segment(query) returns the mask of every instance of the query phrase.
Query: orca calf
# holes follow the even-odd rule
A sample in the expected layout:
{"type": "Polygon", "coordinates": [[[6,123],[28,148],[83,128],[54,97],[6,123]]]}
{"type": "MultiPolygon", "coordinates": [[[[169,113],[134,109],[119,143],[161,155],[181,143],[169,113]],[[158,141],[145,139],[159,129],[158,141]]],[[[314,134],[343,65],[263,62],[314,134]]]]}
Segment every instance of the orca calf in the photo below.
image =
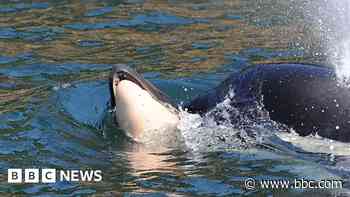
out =
{"type": "Polygon", "coordinates": [[[176,141],[179,137],[179,132],[176,130],[179,120],[178,112],[175,106],[171,102],[167,95],[154,86],[131,68],[124,65],[115,65],[110,76],[109,85],[111,100],[111,104],[114,109],[116,121],[121,129],[130,137],[135,141],[147,144],[155,144],[157,140],[159,144],[167,144],[172,141],[176,141]]]}
{"type": "MultiPolygon", "coordinates": [[[[203,114],[214,108],[219,103],[225,100],[230,90],[235,92],[230,104],[242,110],[248,106],[257,105],[262,106],[272,120],[285,125],[302,136],[313,134],[343,142],[350,142],[350,89],[339,82],[334,71],[330,68],[304,64],[264,64],[252,66],[238,73],[234,73],[215,88],[189,102],[185,107],[189,112],[203,114]]],[[[111,106],[116,108],[116,119],[121,128],[129,133],[133,138],[137,139],[143,134],[151,130],[159,130],[159,128],[166,128],[164,132],[176,127],[179,121],[178,111],[165,94],[130,68],[122,65],[115,65],[110,78],[111,106]]]]}

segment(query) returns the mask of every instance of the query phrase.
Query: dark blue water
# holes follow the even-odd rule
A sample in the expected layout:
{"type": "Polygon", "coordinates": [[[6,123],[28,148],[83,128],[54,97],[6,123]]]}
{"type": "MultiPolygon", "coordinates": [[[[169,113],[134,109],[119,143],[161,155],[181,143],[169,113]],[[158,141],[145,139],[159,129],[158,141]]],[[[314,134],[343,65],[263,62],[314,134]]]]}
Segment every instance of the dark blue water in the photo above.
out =
{"type": "Polygon", "coordinates": [[[259,63],[288,62],[311,63],[331,66],[323,40],[321,31],[309,17],[311,10],[304,10],[313,2],[299,1],[253,1],[249,0],[225,1],[155,1],[130,0],[119,1],[0,1],[0,196],[152,196],[346,196],[347,189],[260,189],[249,190],[244,187],[244,180],[248,178],[263,179],[342,179],[345,187],[349,188],[349,163],[346,156],[334,154],[304,152],[278,141],[266,146],[239,147],[235,146],[218,151],[189,151],[185,149],[170,150],[160,153],[154,153],[137,149],[115,124],[110,114],[108,105],[109,97],[107,80],[112,64],[123,63],[135,68],[178,103],[184,102],[216,85],[231,73],[259,63]],[[99,182],[59,182],[47,184],[7,184],[7,168],[99,169],[103,171],[103,180],[99,182]]]}

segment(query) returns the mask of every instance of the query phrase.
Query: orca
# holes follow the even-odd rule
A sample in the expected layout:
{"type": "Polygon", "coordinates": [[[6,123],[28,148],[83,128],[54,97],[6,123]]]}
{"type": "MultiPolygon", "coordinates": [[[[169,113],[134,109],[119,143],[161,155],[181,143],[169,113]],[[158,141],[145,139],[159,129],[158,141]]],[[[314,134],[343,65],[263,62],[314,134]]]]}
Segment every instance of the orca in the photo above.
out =
{"type": "Polygon", "coordinates": [[[112,74],[110,75],[109,86],[111,98],[111,104],[114,109],[115,117],[116,121],[121,129],[130,137],[135,141],[147,144],[155,144],[155,141],[162,141],[158,143],[161,144],[169,143],[180,137],[176,129],[179,119],[177,108],[172,103],[166,94],[165,94],[140,75],[134,70],[129,67],[122,65],[115,65],[112,70],[112,74]]]}
{"type": "MultiPolygon", "coordinates": [[[[224,101],[231,89],[235,93],[230,101],[230,105],[244,112],[252,106],[260,106],[267,112],[270,119],[292,129],[301,136],[316,135],[343,142],[350,142],[350,88],[338,80],[335,71],[331,68],[308,64],[282,63],[278,64],[267,64],[253,65],[239,72],[232,74],[216,87],[197,97],[185,104],[184,108],[190,113],[204,114],[215,108],[217,104],[224,101]]],[[[116,119],[120,127],[130,133],[133,138],[137,139],[148,131],[163,128],[168,128],[163,132],[177,126],[179,119],[177,107],[171,102],[168,96],[157,88],[131,68],[123,65],[117,65],[113,67],[110,81],[111,103],[116,112],[116,119]]]]}

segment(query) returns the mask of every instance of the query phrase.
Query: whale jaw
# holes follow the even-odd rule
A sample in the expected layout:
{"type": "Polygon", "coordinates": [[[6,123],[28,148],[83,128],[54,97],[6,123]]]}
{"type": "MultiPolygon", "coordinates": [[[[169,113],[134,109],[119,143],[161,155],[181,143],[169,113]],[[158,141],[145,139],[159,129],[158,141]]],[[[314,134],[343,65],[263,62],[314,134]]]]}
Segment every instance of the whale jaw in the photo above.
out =
{"type": "Polygon", "coordinates": [[[133,73],[118,68],[114,68],[110,82],[112,105],[114,104],[116,116],[116,120],[120,128],[129,136],[134,140],[138,142],[145,143],[159,141],[161,137],[166,138],[167,132],[172,133],[171,131],[176,130],[179,120],[179,118],[176,110],[170,103],[166,102],[164,95],[158,96],[160,91],[150,84],[140,76],[133,73]]]}

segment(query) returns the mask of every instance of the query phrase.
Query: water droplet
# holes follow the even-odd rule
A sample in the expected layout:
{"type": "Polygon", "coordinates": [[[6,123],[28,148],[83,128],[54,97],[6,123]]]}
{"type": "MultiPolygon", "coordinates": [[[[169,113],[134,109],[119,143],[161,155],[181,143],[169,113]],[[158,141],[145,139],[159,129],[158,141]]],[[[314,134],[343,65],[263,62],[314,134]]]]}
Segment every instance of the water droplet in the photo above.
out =
{"type": "Polygon", "coordinates": [[[69,83],[64,83],[63,85],[62,83],[62,88],[66,88],[70,87],[71,84],[69,83]]]}

